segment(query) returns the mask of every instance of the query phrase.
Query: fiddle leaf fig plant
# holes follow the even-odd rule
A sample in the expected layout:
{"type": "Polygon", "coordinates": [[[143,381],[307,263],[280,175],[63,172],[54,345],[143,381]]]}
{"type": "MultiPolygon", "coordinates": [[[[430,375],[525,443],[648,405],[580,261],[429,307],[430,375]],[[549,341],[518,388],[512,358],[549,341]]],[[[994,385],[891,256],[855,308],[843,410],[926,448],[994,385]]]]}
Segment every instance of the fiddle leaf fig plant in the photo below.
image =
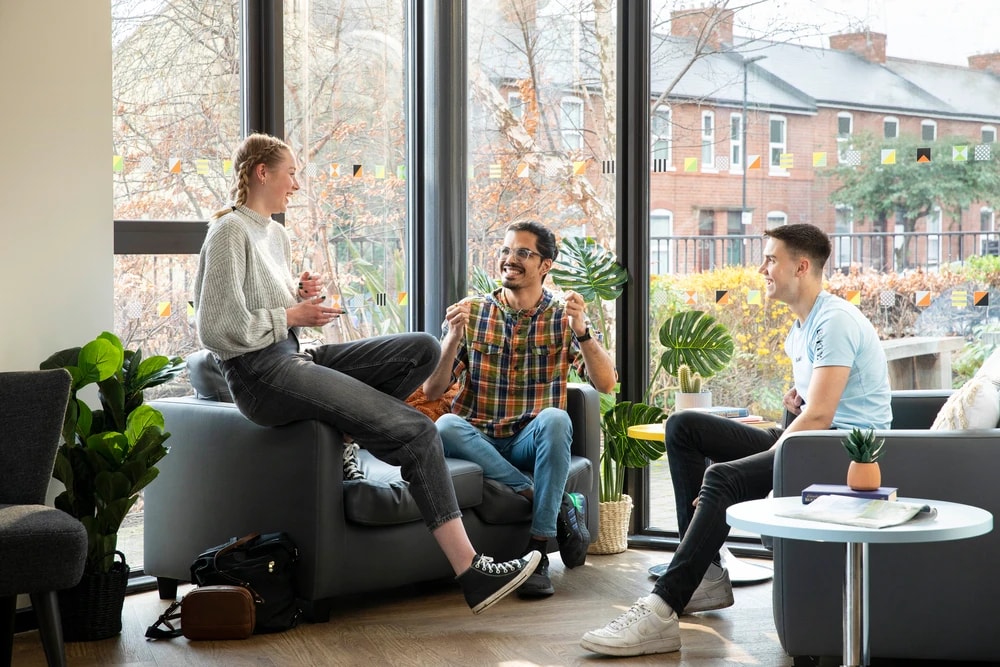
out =
{"type": "Polygon", "coordinates": [[[83,346],[58,351],[39,365],[40,369],[66,368],[73,378],[62,434],[64,439],[57,452],[53,476],[66,487],[55,499],[55,507],[81,520],[88,533],[87,572],[105,573],[111,570],[117,546],[117,534],[123,520],[138,498],[139,492],[157,477],[159,471],[154,465],[167,454],[163,415],[159,411],[143,403],[143,391],[171,380],[184,370],[185,362],[179,357],[154,356],[144,359],[141,350],[125,350],[118,336],[104,331],[99,337],[83,346]],[[92,384],[97,384],[100,409],[93,409],[78,396],[78,391],[92,384]]]}

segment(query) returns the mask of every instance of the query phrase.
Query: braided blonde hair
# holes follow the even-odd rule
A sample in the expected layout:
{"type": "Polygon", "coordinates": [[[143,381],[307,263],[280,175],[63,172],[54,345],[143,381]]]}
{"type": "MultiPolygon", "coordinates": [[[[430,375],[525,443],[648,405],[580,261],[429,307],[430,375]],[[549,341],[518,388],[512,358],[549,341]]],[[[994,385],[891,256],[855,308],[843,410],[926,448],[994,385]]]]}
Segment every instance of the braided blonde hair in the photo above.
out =
{"type": "Polygon", "coordinates": [[[212,216],[212,220],[217,219],[235,208],[246,203],[251,175],[255,166],[262,163],[271,168],[276,168],[286,156],[285,150],[290,155],[292,150],[284,141],[268,134],[260,133],[254,133],[247,136],[240,144],[235,151],[232,158],[234,175],[234,183],[230,191],[230,198],[234,205],[217,211],[212,216]]]}

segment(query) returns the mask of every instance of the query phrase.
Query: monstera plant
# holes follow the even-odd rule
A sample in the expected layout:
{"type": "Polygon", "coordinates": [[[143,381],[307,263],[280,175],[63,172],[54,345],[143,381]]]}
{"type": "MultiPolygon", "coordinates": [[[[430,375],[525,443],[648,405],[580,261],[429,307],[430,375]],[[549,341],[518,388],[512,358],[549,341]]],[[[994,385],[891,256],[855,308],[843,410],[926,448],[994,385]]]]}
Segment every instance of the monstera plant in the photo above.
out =
{"type": "Polygon", "coordinates": [[[660,327],[658,333],[659,340],[664,349],[658,361],[657,372],[661,369],[674,378],[681,392],[703,392],[702,381],[711,377],[728,366],[735,353],[734,340],[727,327],[706,312],[698,310],[681,311],[666,319],[660,327]]]}

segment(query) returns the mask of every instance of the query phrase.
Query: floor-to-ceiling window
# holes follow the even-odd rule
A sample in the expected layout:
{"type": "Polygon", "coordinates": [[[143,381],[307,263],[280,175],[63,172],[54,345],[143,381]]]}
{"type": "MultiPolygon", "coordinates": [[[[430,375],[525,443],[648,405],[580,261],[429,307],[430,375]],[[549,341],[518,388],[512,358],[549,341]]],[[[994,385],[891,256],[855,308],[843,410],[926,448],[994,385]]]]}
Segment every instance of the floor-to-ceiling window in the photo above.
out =
{"type": "Polygon", "coordinates": [[[349,314],[322,329],[306,334],[316,342],[336,342],[374,335],[405,331],[408,297],[406,282],[407,214],[407,127],[405,89],[405,3],[391,0],[346,1],[342,0],[301,0],[284,2],[283,82],[285,138],[297,153],[301,188],[292,201],[285,219],[292,239],[293,262],[326,278],[327,294],[349,314]]]}
{"type": "MultiPolygon", "coordinates": [[[[494,251],[511,221],[536,220],[551,228],[559,238],[590,235],[611,251],[615,246],[615,106],[614,3],[579,0],[553,0],[549,2],[469,0],[468,15],[468,266],[484,268],[488,278],[496,278],[494,251]]],[[[613,341],[614,305],[607,303],[592,303],[588,305],[590,318],[607,322],[606,345],[613,341]]],[[[669,142],[658,153],[669,156],[669,142]]],[[[669,109],[662,108],[660,117],[669,118],[669,109]]],[[[476,289],[476,278],[470,272],[470,284],[476,289]]]]}
{"type": "MultiPolygon", "coordinates": [[[[193,318],[192,285],[197,265],[197,241],[185,245],[185,238],[203,235],[206,220],[228,200],[232,150],[240,138],[240,4],[231,0],[173,0],[159,4],[132,0],[112,1],[113,77],[113,152],[111,166],[116,227],[114,331],[129,349],[141,349],[145,355],[185,356],[199,348],[193,318]]],[[[123,522],[118,542],[133,570],[142,566],[142,500],[123,522]]],[[[146,393],[188,393],[179,381],[146,393]]]]}

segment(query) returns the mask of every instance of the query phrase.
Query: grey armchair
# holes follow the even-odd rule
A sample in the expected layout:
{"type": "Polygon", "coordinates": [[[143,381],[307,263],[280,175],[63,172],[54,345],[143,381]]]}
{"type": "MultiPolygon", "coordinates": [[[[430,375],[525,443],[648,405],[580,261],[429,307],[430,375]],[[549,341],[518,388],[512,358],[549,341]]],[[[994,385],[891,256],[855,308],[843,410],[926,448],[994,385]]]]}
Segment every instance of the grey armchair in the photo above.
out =
{"type": "Polygon", "coordinates": [[[0,373],[0,493],[0,664],[11,664],[17,594],[28,594],[37,618],[48,665],[65,665],[65,651],[56,591],[76,585],[81,580],[87,553],[87,534],[82,524],[65,512],[43,505],[51,476],[69,395],[71,379],[67,370],[55,370],[0,373]]]}
{"type": "MultiPolygon", "coordinates": [[[[871,655],[877,658],[1000,661],[1000,641],[994,627],[1000,615],[1000,580],[995,569],[1000,549],[1000,530],[983,536],[959,541],[924,544],[876,545],[869,546],[871,655]]],[[[1000,514],[1000,486],[996,481],[1000,463],[1000,429],[976,431],[927,431],[950,392],[945,390],[893,391],[893,429],[878,433],[887,440],[881,465],[883,484],[899,487],[899,495],[967,503],[1000,514]]],[[[841,654],[842,585],[845,562],[843,545],[774,539],[773,613],[779,638],[786,652],[793,656],[837,656],[841,654]]],[[[832,431],[793,433],[777,450],[774,475],[775,496],[797,495],[812,482],[843,483],[848,460],[840,443],[843,433],[832,431]]]]}
{"type": "MultiPolygon", "coordinates": [[[[249,532],[287,531],[302,552],[297,587],[310,619],[325,620],[335,597],[453,576],[451,568],[424,525],[398,469],[375,459],[362,449],[360,455],[367,479],[345,482],[342,478],[342,439],[336,429],[315,420],[302,421],[275,428],[259,427],[248,420],[227,400],[228,392],[215,364],[201,352],[186,358],[197,396],[156,400],[150,403],[164,414],[171,452],[158,464],[160,475],[145,491],[144,571],[158,578],[161,598],[174,598],[178,581],[188,581],[191,562],[205,548],[249,532]]],[[[501,557],[514,557],[527,542],[531,515],[530,502],[506,487],[484,479],[480,468],[471,462],[447,459],[467,531],[476,549],[501,557]]],[[[597,535],[598,467],[600,444],[599,395],[590,385],[570,385],[568,410],[574,430],[568,491],[584,493],[588,504],[587,524],[592,536],[597,535]]]]}

